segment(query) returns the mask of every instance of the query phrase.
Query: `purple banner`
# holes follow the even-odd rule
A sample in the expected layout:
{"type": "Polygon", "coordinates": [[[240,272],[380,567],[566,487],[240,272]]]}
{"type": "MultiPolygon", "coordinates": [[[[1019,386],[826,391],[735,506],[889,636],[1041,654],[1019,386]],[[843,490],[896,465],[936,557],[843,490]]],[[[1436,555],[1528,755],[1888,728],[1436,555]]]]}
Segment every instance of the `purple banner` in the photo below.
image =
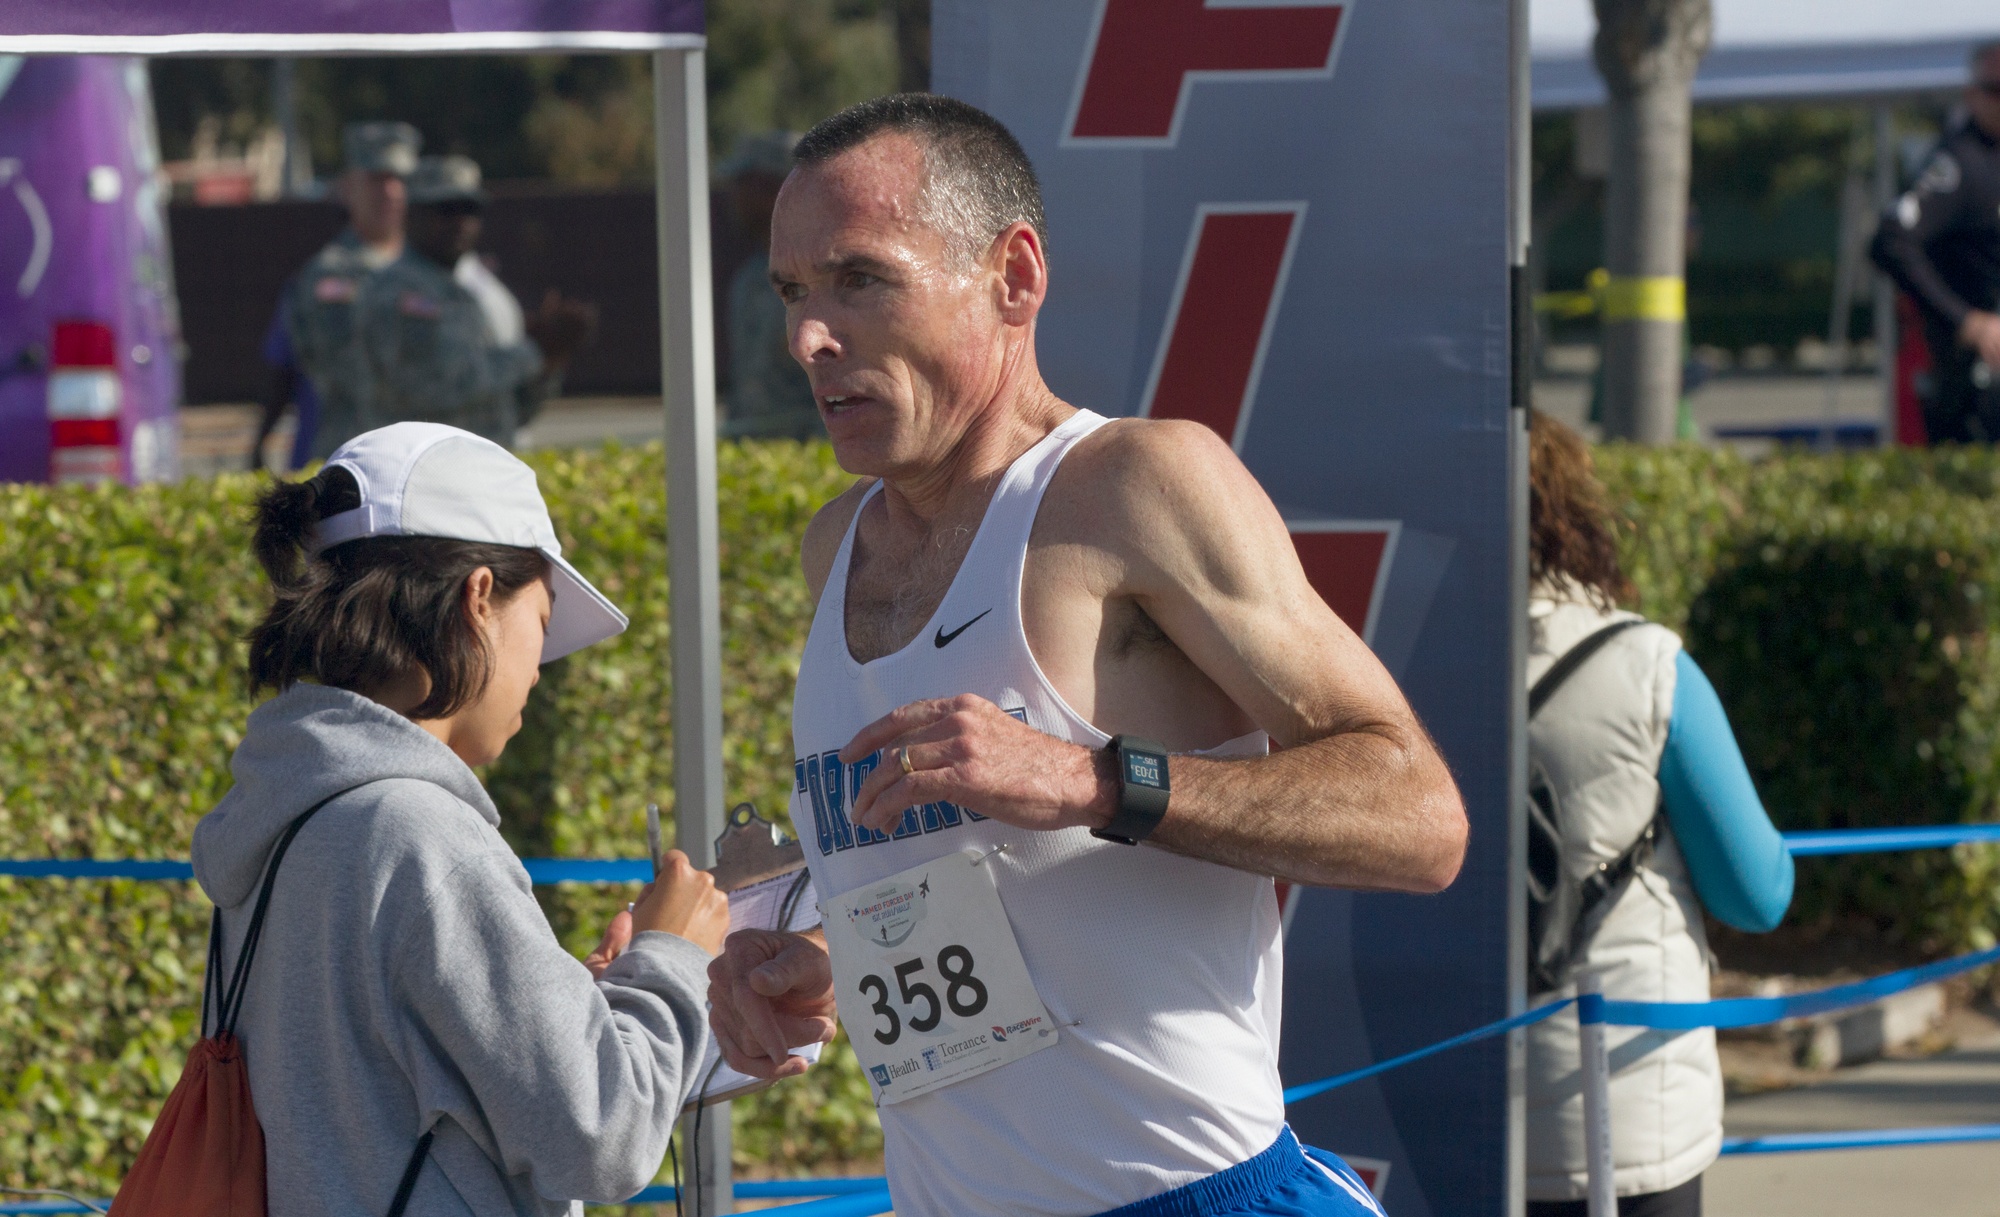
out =
{"type": "Polygon", "coordinates": [[[702,0],[74,0],[60,4],[0,0],[0,51],[40,52],[201,53],[505,50],[538,48],[640,49],[693,45],[704,31],[702,0]]]}

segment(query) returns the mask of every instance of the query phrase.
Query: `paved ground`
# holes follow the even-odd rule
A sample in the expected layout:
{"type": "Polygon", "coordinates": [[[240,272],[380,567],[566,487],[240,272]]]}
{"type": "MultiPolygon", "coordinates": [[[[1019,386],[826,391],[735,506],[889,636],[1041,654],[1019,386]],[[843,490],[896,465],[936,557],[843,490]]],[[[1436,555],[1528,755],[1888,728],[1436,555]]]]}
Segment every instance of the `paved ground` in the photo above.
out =
{"type": "MultiPolygon", "coordinates": [[[[521,448],[581,446],[599,444],[613,438],[630,445],[664,438],[664,418],[657,398],[608,398],[578,397],[558,399],[520,437],[521,448]]],[[[182,411],[182,467],[189,476],[244,469],[258,418],[256,406],[227,404],[187,408],[182,411]]],[[[294,427],[288,415],[266,443],[267,460],[275,466],[290,449],[294,427]]]]}
{"type": "MultiPolygon", "coordinates": [[[[1704,437],[1711,436],[1715,427],[1764,426],[1785,423],[1816,424],[1828,415],[1829,382],[1823,375],[1743,375],[1712,378],[1691,397],[1690,406],[1704,437]]],[[[1591,382],[1581,376],[1539,379],[1534,386],[1535,407],[1595,435],[1586,422],[1591,382]]],[[[1839,382],[1831,416],[1841,421],[1879,421],[1884,417],[1880,384],[1873,376],[1848,376],[1839,382]]]]}
{"type": "MultiPolygon", "coordinates": [[[[1814,422],[1825,416],[1828,383],[1820,376],[1745,375],[1715,378],[1695,394],[1691,405],[1705,436],[1718,426],[1814,422]]],[[[522,434],[522,448],[578,446],[601,443],[612,438],[630,444],[662,439],[665,426],[658,399],[639,397],[577,397],[558,399],[522,434]]],[[[221,405],[190,408],[183,413],[183,467],[190,475],[242,468],[254,430],[256,413],[251,406],[221,405]]],[[[1565,421],[1585,428],[1590,383],[1580,376],[1546,378],[1535,383],[1536,406],[1565,421]]],[[[1873,377],[1853,376],[1842,381],[1835,416],[1844,420],[1872,420],[1880,418],[1879,389],[1873,377]]],[[[290,448],[291,425],[287,418],[266,447],[273,461],[290,448]]]]}
{"type": "MultiPolygon", "coordinates": [[[[1704,1184],[1706,1213],[1718,1217],[2000,1217],[2000,1142],[1724,1158],[1709,1171],[1704,1184]]],[[[1924,1059],[1885,1060],[1839,1071],[1816,1085],[1731,1100],[1725,1112],[1726,1129],[1731,1136],[1943,1125],[2000,1123],[2000,1035],[1988,1023],[1981,1033],[1962,1036],[1957,1049],[1924,1059]]]]}

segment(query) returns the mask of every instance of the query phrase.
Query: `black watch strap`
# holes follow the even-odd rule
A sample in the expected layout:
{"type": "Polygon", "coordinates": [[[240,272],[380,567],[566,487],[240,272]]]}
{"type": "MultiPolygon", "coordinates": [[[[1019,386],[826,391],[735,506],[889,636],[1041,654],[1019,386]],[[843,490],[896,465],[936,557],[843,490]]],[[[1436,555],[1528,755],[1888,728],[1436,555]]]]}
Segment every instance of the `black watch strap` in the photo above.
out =
{"type": "Polygon", "coordinates": [[[1118,791],[1118,809],[1108,825],[1091,830],[1094,837],[1134,846],[1149,836],[1165,816],[1170,798],[1170,783],[1167,750],[1156,742],[1135,736],[1121,735],[1112,738],[1104,750],[1113,762],[1118,791]]]}

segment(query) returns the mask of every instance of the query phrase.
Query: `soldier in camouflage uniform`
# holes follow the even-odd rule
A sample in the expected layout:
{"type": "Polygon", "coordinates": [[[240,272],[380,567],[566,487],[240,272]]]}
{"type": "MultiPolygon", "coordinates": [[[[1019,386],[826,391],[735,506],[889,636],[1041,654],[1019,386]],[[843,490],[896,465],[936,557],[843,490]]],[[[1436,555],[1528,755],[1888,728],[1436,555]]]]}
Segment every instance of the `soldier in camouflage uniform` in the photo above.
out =
{"type": "Polygon", "coordinates": [[[422,136],[406,122],[368,122],[347,125],[342,134],[347,164],[336,188],[349,213],[349,225],[288,282],[264,352],[275,373],[251,459],[253,468],[261,465],[262,444],[289,400],[299,406],[300,439],[311,441],[295,448],[294,466],[309,457],[323,459],[344,441],[372,427],[366,397],[368,386],[355,333],[355,308],[363,282],[403,256],[407,209],[406,180],[416,169],[422,136]]]}
{"type": "Polygon", "coordinates": [[[366,370],[371,426],[414,420],[448,423],[512,448],[518,428],[527,423],[558,384],[567,362],[595,324],[594,308],[551,294],[538,311],[523,318],[524,338],[502,342],[479,299],[454,273],[478,242],[485,199],[477,164],[462,156],[423,158],[411,180],[408,249],[405,256],[363,284],[356,310],[366,370]]]}

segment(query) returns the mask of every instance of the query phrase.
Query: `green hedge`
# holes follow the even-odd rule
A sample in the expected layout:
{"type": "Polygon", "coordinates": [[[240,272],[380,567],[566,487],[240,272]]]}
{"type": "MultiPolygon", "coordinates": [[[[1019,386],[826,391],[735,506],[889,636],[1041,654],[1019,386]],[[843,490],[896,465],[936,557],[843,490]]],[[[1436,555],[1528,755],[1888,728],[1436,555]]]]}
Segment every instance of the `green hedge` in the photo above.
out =
{"type": "MultiPolygon", "coordinates": [[[[1611,446],[1599,451],[1599,467],[1623,516],[1623,554],[1639,590],[1640,611],[1683,632],[1687,647],[1719,689],[1765,804],[1785,830],[1989,821],[2000,814],[2000,658],[1991,642],[2000,606],[2000,461],[1989,450],[1909,451],[1838,457],[1790,454],[1752,463],[1724,452],[1611,446]]],[[[1981,847],[1802,861],[1792,920],[1829,927],[1863,920],[1910,947],[1932,952],[1992,944],[2000,917],[2000,849],[1981,847]]]]}
{"type": "MultiPolygon", "coordinates": [[[[248,552],[248,514],[260,481],[247,475],[128,490],[0,485],[0,857],[186,857],[193,824],[228,788],[227,760],[253,703],[243,688],[244,638],[267,594],[248,552]]],[[[109,1192],[136,1151],[195,1033],[206,905],[193,884],[0,879],[0,1184],[109,1192]]],[[[540,454],[532,458],[569,554],[633,619],[625,635],[551,667],[531,701],[523,733],[486,776],[511,840],[525,855],[618,856],[637,849],[647,800],[672,808],[662,451],[658,447],[540,454]]],[[[810,513],[847,484],[826,447],[774,442],[723,446],[720,457],[727,793],[782,817],[790,790],[789,694],[811,611],[795,555],[810,513]]],[[[738,1156],[746,1166],[800,1170],[880,1154],[880,1135],[866,1083],[843,1046],[807,1079],[735,1105],[738,1156]]],[[[580,954],[629,892],[611,889],[538,889],[560,935],[580,954]]]]}
{"type": "MultiPolygon", "coordinates": [[[[1785,828],[1992,820],[2000,793],[2000,659],[1990,641],[2000,603],[2000,459],[1985,451],[1744,460],[1703,450],[1608,448],[1599,463],[1623,518],[1622,547],[1645,613],[1678,629],[1722,693],[1768,805],[1785,828]]],[[[134,490],[0,486],[0,856],[185,857],[192,825],[228,788],[226,761],[252,703],[242,687],[243,637],[265,600],[246,542],[256,478],[237,476],[134,490]]],[[[206,905],[190,884],[0,880],[0,1184],[108,1191],[135,1151],[193,1036],[206,905]]],[[[486,777],[521,853],[601,857],[632,852],[646,800],[672,806],[662,453],[656,448],[537,454],[533,459],[571,555],[634,619],[625,636],[550,667],[529,705],[525,730],[486,777]]],[[[812,511],[847,483],[825,447],[775,442],[724,446],[720,456],[727,791],[781,815],[789,793],[789,694],[811,608],[796,568],[797,543],[812,511]]],[[[1798,919],[1863,918],[1928,950],[1990,941],[2000,922],[2000,850],[1961,850],[1802,862],[1798,919]]],[[[866,1085],[843,1046],[807,1078],[736,1105],[737,1154],[745,1168],[803,1172],[879,1155],[880,1137],[866,1085]]],[[[607,889],[538,889],[558,933],[579,954],[627,892],[607,889]]]]}

